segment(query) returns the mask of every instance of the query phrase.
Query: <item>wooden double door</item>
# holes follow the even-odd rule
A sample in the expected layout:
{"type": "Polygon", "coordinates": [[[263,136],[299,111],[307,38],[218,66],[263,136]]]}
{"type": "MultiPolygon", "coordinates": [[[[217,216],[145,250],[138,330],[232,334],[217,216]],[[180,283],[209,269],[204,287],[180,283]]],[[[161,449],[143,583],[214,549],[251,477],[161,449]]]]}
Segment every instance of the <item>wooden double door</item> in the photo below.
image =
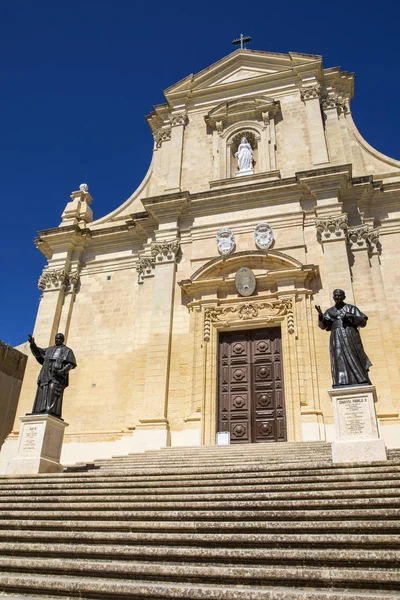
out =
{"type": "Polygon", "coordinates": [[[265,443],[287,441],[284,396],[281,333],[281,329],[278,327],[259,330],[239,331],[219,334],[219,386],[218,431],[229,431],[231,443],[265,443]]]}

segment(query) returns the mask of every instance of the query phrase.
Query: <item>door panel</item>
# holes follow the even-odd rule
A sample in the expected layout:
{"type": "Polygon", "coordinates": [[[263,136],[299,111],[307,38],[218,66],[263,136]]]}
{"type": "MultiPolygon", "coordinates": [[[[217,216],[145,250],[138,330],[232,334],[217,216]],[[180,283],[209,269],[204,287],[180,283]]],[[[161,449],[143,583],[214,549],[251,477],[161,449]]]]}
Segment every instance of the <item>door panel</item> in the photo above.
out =
{"type": "Polygon", "coordinates": [[[219,360],[219,431],[230,431],[232,443],[246,443],[253,442],[266,443],[286,440],[286,428],[282,371],[281,340],[281,328],[269,328],[267,329],[222,333],[220,337],[219,360]]]}

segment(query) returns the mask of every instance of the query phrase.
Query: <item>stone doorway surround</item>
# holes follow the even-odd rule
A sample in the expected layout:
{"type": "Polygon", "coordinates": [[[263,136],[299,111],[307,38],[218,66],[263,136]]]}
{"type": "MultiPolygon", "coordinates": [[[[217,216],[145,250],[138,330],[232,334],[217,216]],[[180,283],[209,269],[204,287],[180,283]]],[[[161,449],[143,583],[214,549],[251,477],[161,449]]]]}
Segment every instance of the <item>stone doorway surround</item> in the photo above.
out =
{"type": "Polygon", "coordinates": [[[246,329],[260,329],[268,327],[282,327],[282,346],[288,441],[301,441],[303,437],[302,427],[306,422],[316,432],[321,431],[323,422],[317,383],[312,296],[320,287],[318,266],[304,265],[297,260],[277,251],[270,250],[266,253],[262,251],[248,251],[236,253],[228,257],[218,257],[208,262],[194,273],[190,279],[178,282],[187,297],[187,306],[191,315],[190,329],[193,341],[192,382],[192,414],[202,414],[201,444],[214,445],[218,421],[218,342],[219,332],[246,329]],[[235,275],[238,269],[244,266],[252,269],[256,278],[257,286],[254,295],[244,298],[237,293],[234,282],[235,275]]]}

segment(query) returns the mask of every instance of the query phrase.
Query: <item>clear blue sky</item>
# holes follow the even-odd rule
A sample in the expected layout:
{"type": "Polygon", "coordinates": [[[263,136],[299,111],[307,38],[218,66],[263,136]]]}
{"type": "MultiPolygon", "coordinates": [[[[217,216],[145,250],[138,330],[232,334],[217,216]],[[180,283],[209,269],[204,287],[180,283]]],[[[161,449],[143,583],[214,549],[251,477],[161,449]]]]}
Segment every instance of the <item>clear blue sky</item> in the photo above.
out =
{"type": "Polygon", "coordinates": [[[394,1],[368,2],[261,1],[199,2],[138,2],[130,0],[3,0],[0,4],[0,72],[1,76],[0,129],[0,165],[2,232],[0,239],[1,264],[0,339],[12,345],[22,343],[33,328],[39,297],[37,285],[45,260],[32,244],[37,231],[57,226],[70,193],[86,179],[94,199],[92,207],[96,219],[123,203],[146,173],[151,157],[152,137],[144,116],[163,100],[162,90],[189,74],[200,70],[233,51],[231,41],[242,32],[253,37],[251,49],[281,52],[293,51],[323,55],[325,68],[340,65],[342,69],[356,73],[352,110],[357,126],[367,141],[382,152],[400,160],[400,120],[398,107],[400,95],[399,60],[399,3],[394,1]]]}

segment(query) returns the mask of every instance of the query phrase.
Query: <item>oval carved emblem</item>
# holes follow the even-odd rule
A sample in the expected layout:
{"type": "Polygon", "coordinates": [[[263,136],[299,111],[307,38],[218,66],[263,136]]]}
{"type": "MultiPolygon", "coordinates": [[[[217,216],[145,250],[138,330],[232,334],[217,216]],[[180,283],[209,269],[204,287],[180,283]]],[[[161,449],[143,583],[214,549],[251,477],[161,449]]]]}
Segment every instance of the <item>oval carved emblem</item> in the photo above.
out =
{"type": "Polygon", "coordinates": [[[238,292],[241,296],[250,296],[254,293],[256,286],[256,280],[253,272],[249,268],[245,267],[241,267],[237,272],[235,278],[235,285],[238,292]]]}

